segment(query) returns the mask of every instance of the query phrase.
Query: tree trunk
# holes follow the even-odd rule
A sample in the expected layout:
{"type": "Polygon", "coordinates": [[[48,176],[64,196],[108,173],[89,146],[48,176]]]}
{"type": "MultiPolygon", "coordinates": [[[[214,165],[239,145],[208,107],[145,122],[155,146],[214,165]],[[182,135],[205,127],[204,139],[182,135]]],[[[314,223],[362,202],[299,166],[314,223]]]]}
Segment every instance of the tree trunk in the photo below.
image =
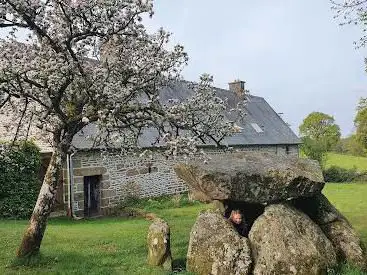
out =
{"type": "Polygon", "coordinates": [[[17,257],[24,257],[39,253],[40,246],[43,238],[44,233],[46,228],[47,220],[50,214],[56,198],[57,185],[59,181],[60,173],[62,166],[62,155],[60,148],[56,148],[51,158],[37,201],[28,225],[23,237],[21,244],[17,251],[17,257]]]}

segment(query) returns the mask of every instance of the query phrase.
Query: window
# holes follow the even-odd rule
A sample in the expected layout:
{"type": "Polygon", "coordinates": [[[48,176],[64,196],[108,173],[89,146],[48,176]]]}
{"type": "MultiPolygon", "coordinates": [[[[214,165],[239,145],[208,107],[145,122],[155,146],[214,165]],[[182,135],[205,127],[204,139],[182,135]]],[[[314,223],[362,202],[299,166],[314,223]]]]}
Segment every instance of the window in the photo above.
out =
{"type": "Polygon", "coordinates": [[[259,133],[264,132],[262,128],[256,123],[251,123],[251,125],[257,133],[259,133]]]}

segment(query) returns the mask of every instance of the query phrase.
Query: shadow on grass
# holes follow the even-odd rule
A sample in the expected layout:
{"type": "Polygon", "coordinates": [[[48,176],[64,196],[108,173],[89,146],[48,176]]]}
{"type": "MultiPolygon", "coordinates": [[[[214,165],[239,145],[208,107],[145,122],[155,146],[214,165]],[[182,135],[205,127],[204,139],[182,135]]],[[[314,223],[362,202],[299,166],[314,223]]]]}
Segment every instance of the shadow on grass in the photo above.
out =
{"type": "Polygon", "coordinates": [[[186,258],[181,258],[177,259],[174,259],[172,262],[172,266],[173,272],[181,272],[186,270],[186,258]]]}
{"type": "Polygon", "coordinates": [[[42,254],[18,259],[18,257],[6,266],[7,271],[10,274],[43,274],[47,273],[76,274],[87,274],[92,275],[109,274],[165,274],[159,269],[150,267],[145,264],[145,258],[128,258],[114,251],[110,252],[108,251],[102,254],[89,252],[84,254],[76,252],[72,252],[64,250],[58,250],[57,254],[47,255],[42,254]]]}
{"type": "Polygon", "coordinates": [[[42,255],[44,254],[37,254],[29,256],[18,258],[14,258],[7,266],[7,268],[17,269],[18,268],[24,267],[35,268],[51,266],[55,265],[57,263],[58,259],[53,257],[42,255]]]}

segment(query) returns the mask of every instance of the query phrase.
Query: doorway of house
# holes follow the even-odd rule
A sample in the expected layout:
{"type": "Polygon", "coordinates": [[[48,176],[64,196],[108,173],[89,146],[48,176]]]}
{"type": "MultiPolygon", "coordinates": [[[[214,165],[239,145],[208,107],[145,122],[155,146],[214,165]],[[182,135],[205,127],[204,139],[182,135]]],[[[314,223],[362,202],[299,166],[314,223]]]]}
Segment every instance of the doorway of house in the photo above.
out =
{"type": "Polygon", "coordinates": [[[84,179],[84,216],[87,217],[95,216],[99,214],[99,206],[100,194],[99,190],[100,186],[100,176],[85,176],[84,179]]]}

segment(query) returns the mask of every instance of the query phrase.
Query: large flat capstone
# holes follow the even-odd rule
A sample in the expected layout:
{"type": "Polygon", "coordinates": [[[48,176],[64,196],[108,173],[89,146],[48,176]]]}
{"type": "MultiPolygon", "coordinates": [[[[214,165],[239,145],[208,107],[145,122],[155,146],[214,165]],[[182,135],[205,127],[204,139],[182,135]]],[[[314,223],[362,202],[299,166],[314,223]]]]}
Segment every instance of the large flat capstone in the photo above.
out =
{"type": "Polygon", "coordinates": [[[176,174],[188,184],[195,197],[203,201],[222,200],[242,201],[252,203],[262,203],[266,204],[295,198],[312,196],[319,193],[322,189],[324,185],[323,175],[321,169],[316,161],[304,159],[294,158],[265,153],[237,153],[215,156],[206,163],[199,161],[194,161],[187,163],[179,163],[174,168],[176,174]]]}

